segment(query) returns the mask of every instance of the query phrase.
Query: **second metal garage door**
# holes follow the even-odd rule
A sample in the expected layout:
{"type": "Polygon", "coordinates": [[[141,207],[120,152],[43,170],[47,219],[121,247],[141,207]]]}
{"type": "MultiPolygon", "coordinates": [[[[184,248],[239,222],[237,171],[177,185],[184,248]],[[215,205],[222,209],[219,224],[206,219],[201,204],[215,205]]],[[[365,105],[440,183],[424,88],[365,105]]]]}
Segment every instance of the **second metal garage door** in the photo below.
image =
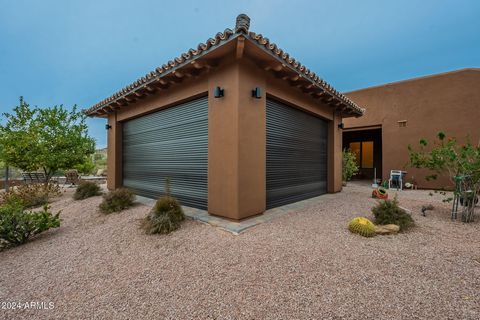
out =
{"type": "Polygon", "coordinates": [[[266,119],[267,148],[266,152],[267,162],[266,166],[267,208],[275,207],[313,197],[326,193],[327,189],[327,135],[328,129],[327,122],[321,119],[276,101],[269,99],[267,103],[266,119]]]}
{"type": "Polygon", "coordinates": [[[172,193],[183,205],[205,209],[207,208],[208,128],[208,98],[204,97],[125,122],[123,126],[123,185],[134,190],[137,194],[155,199],[164,193],[165,178],[170,177],[172,193]]]}

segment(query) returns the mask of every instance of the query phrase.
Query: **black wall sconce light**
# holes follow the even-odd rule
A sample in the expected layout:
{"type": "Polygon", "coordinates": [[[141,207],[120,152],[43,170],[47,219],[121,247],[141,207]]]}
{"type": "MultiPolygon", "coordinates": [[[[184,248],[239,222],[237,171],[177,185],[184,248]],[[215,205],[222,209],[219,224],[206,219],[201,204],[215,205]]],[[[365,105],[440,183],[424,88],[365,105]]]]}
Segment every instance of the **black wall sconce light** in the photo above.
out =
{"type": "Polygon", "coordinates": [[[256,87],[256,88],[252,90],[252,97],[257,99],[261,99],[262,95],[261,89],[260,87],[256,87]]]}
{"type": "Polygon", "coordinates": [[[108,130],[112,128],[112,126],[108,124],[106,124],[105,127],[106,130],[108,130]]]}
{"type": "Polygon", "coordinates": [[[214,97],[217,98],[224,97],[224,89],[219,87],[218,85],[216,88],[215,86],[214,93],[214,97]]]}
{"type": "Polygon", "coordinates": [[[338,128],[343,130],[344,128],[344,123],[343,122],[339,124],[338,123],[338,128]]]}

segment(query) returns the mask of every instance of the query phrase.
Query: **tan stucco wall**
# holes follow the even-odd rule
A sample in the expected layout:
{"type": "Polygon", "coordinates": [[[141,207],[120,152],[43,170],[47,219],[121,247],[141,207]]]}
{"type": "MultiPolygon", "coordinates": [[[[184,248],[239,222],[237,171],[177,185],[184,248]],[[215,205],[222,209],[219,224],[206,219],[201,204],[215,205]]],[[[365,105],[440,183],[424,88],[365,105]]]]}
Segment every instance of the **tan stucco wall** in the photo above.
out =
{"type": "Polygon", "coordinates": [[[328,145],[328,192],[333,193],[338,192],[342,190],[342,129],[338,128],[338,125],[342,122],[342,118],[339,114],[335,114],[333,120],[329,122],[328,132],[329,136],[328,145]]]}
{"type": "MultiPolygon", "coordinates": [[[[364,117],[344,119],[346,128],[382,125],[383,171],[383,178],[388,177],[391,169],[403,169],[408,161],[407,145],[417,146],[420,139],[433,140],[440,130],[451,136],[455,136],[462,142],[466,136],[470,136],[470,140],[475,144],[479,143],[480,135],[480,69],[467,69],[454,72],[400,82],[346,93],[346,95],[358,104],[367,109],[364,117]],[[399,127],[398,121],[407,120],[407,127],[399,127]]],[[[407,181],[413,176],[421,188],[441,188],[449,184],[449,180],[445,177],[437,181],[429,182],[425,180],[426,171],[411,168],[406,168],[408,172],[407,181]]]]}
{"type": "Polygon", "coordinates": [[[239,217],[238,196],[238,94],[239,71],[238,63],[234,62],[230,62],[222,66],[209,76],[208,84],[209,88],[209,136],[208,169],[208,209],[209,213],[222,216],[226,216],[234,219],[239,217]],[[212,91],[218,86],[224,89],[224,97],[220,98],[214,98],[212,91]]]}
{"type": "Polygon", "coordinates": [[[122,186],[122,125],[117,119],[117,114],[109,114],[108,120],[108,124],[112,127],[108,130],[107,137],[108,146],[107,153],[107,188],[111,190],[115,189],[122,186]]]}
{"type": "Polygon", "coordinates": [[[109,153],[108,187],[112,189],[121,185],[121,134],[121,126],[120,122],[171,106],[196,96],[208,93],[209,109],[208,192],[208,209],[209,213],[235,219],[239,219],[262,213],[266,206],[266,98],[267,94],[330,121],[329,132],[328,192],[337,192],[341,190],[341,131],[338,127],[340,116],[334,116],[333,109],[265,71],[246,58],[236,60],[233,56],[223,60],[218,67],[199,78],[192,78],[150,97],[117,111],[116,119],[111,115],[109,121],[112,126],[108,133],[109,153]],[[218,85],[226,91],[223,98],[213,98],[213,90],[218,85]],[[251,90],[256,87],[262,88],[262,99],[251,98],[251,90]]]}

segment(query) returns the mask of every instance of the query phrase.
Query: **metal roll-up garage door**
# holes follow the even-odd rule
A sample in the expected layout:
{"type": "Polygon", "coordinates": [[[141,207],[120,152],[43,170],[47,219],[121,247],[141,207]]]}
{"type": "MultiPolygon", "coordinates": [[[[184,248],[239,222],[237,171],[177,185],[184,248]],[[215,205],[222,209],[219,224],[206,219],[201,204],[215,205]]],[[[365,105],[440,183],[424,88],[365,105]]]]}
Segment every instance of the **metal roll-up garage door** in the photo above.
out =
{"type": "Polygon", "coordinates": [[[172,194],[184,205],[203,209],[207,209],[207,198],[208,138],[208,101],[207,96],[199,99],[187,102],[150,114],[123,123],[123,185],[133,190],[138,194],[147,197],[156,198],[164,194],[165,178],[170,177],[172,194]]]}
{"type": "Polygon", "coordinates": [[[267,209],[298,201],[326,193],[327,189],[327,138],[328,126],[327,122],[319,118],[268,98],[266,114],[266,160],[267,209]]]}

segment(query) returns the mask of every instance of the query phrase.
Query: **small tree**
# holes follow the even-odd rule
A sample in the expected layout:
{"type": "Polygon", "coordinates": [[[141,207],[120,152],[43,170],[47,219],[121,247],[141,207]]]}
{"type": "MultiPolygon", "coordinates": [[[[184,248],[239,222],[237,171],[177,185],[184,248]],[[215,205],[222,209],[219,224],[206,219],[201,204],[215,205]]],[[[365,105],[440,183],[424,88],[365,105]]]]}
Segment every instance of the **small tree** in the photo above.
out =
{"type": "Polygon", "coordinates": [[[356,161],[356,155],[352,152],[350,150],[344,149],[342,155],[343,155],[342,168],[342,177],[344,182],[351,180],[352,176],[358,173],[359,169],[359,168],[356,161]]]}
{"type": "Polygon", "coordinates": [[[478,191],[480,187],[480,145],[475,146],[471,144],[469,140],[464,144],[459,144],[455,138],[447,138],[444,132],[440,132],[437,136],[437,141],[435,141],[432,148],[429,148],[428,142],[424,139],[419,140],[419,150],[414,150],[412,146],[408,146],[410,157],[410,166],[417,168],[427,168],[433,173],[425,178],[428,180],[435,180],[440,175],[447,174],[455,188],[454,195],[454,199],[448,198],[447,201],[454,200],[454,207],[452,210],[452,217],[459,200],[463,200],[465,204],[465,209],[462,215],[462,220],[466,222],[472,221],[478,191]]]}
{"type": "Polygon", "coordinates": [[[57,170],[67,170],[84,163],[95,150],[95,140],[88,136],[85,115],[77,111],[75,105],[72,111],[65,110],[62,105],[48,108],[31,107],[20,97],[20,105],[15,107],[13,114],[3,113],[7,123],[0,125],[0,155],[7,165],[11,165],[26,171],[34,171],[40,169],[46,174],[46,184],[57,170]]]}

